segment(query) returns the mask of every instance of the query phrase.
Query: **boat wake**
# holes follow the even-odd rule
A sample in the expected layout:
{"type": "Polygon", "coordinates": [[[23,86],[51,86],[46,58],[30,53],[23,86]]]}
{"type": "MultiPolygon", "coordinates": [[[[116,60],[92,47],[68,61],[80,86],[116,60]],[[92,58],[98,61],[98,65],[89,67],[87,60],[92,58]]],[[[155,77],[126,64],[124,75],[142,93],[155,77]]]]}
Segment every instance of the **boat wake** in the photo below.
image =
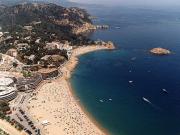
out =
{"type": "Polygon", "coordinates": [[[166,89],[162,89],[163,92],[167,94],[168,94],[168,91],[166,89]]]}
{"type": "Polygon", "coordinates": [[[142,99],[146,102],[150,104],[153,104],[149,101],[151,100],[146,99],[148,98],[143,97],[142,99]]]}
{"type": "Polygon", "coordinates": [[[162,110],[160,107],[154,104],[148,99],[144,97],[142,97],[143,101],[147,103],[153,107],[154,108],[158,110],[162,110]]]}

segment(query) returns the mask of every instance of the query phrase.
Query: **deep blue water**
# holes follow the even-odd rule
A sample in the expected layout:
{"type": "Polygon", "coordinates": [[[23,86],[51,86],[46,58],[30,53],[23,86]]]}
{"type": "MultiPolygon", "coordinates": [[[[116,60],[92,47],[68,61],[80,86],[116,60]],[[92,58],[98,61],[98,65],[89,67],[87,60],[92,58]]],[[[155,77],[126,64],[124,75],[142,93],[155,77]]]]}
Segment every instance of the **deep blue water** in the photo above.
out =
{"type": "Polygon", "coordinates": [[[73,74],[71,81],[77,95],[85,107],[99,123],[113,135],[180,135],[180,12],[174,11],[157,10],[129,8],[91,8],[87,9],[94,15],[100,17],[94,22],[98,24],[108,24],[112,27],[108,30],[100,30],[89,36],[93,39],[112,40],[117,45],[117,49],[113,51],[102,51],[86,54],[80,57],[80,63],[73,74]],[[150,54],[149,50],[155,47],[164,47],[174,52],[168,56],[155,56],[150,54]],[[150,100],[151,104],[142,100],[142,96],[150,100]],[[164,93],[161,89],[166,89],[168,94],[164,93]],[[116,27],[120,27],[120,29],[114,28],[116,27]],[[133,81],[133,83],[129,83],[129,81],[133,81]],[[99,101],[103,99],[103,103],[99,101]]]}

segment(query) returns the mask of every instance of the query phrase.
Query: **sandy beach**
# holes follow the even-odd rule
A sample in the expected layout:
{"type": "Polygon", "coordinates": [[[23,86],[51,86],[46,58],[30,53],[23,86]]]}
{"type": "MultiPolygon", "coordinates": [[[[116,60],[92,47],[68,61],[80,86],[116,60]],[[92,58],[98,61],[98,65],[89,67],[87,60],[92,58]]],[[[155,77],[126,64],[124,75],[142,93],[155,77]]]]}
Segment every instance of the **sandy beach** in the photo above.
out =
{"type": "Polygon", "coordinates": [[[83,46],[85,47],[80,47],[73,50],[73,53],[70,59],[61,69],[63,73],[62,77],[57,79],[50,82],[43,83],[36,91],[36,96],[32,97],[27,106],[28,111],[31,116],[32,116],[34,120],[41,129],[43,134],[46,135],[105,135],[106,133],[102,131],[92,119],[87,115],[78,102],[79,102],[72,93],[73,93],[70,85],[69,81],[68,81],[71,76],[71,73],[74,69],[78,62],[78,56],[89,52],[100,50],[109,49],[113,49],[106,46],[83,46]],[[46,120],[50,123],[49,124],[45,126],[41,126],[41,122],[45,120],[46,120]]]}

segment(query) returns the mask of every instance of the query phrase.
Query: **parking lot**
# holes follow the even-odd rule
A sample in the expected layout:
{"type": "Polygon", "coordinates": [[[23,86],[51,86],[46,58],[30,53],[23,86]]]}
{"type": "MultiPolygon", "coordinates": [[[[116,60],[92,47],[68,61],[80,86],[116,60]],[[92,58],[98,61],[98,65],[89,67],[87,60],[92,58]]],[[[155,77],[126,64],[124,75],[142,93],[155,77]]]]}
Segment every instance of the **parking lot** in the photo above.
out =
{"type": "Polygon", "coordinates": [[[39,124],[34,122],[33,122],[28,115],[23,109],[23,107],[31,96],[29,95],[31,94],[25,94],[18,97],[20,98],[16,100],[14,104],[13,109],[14,110],[10,116],[12,120],[14,120],[18,122],[22,125],[24,126],[24,131],[29,135],[41,135],[40,130],[40,129],[36,127],[39,124]]]}

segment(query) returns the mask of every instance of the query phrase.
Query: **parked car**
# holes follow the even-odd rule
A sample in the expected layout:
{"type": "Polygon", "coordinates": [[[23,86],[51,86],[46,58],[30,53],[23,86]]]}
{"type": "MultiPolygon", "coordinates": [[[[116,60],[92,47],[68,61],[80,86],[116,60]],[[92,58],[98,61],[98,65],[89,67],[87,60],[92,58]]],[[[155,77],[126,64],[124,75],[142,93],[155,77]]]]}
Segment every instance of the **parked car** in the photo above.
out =
{"type": "Polygon", "coordinates": [[[32,132],[30,130],[26,130],[26,132],[30,135],[32,135],[32,132]]]}

